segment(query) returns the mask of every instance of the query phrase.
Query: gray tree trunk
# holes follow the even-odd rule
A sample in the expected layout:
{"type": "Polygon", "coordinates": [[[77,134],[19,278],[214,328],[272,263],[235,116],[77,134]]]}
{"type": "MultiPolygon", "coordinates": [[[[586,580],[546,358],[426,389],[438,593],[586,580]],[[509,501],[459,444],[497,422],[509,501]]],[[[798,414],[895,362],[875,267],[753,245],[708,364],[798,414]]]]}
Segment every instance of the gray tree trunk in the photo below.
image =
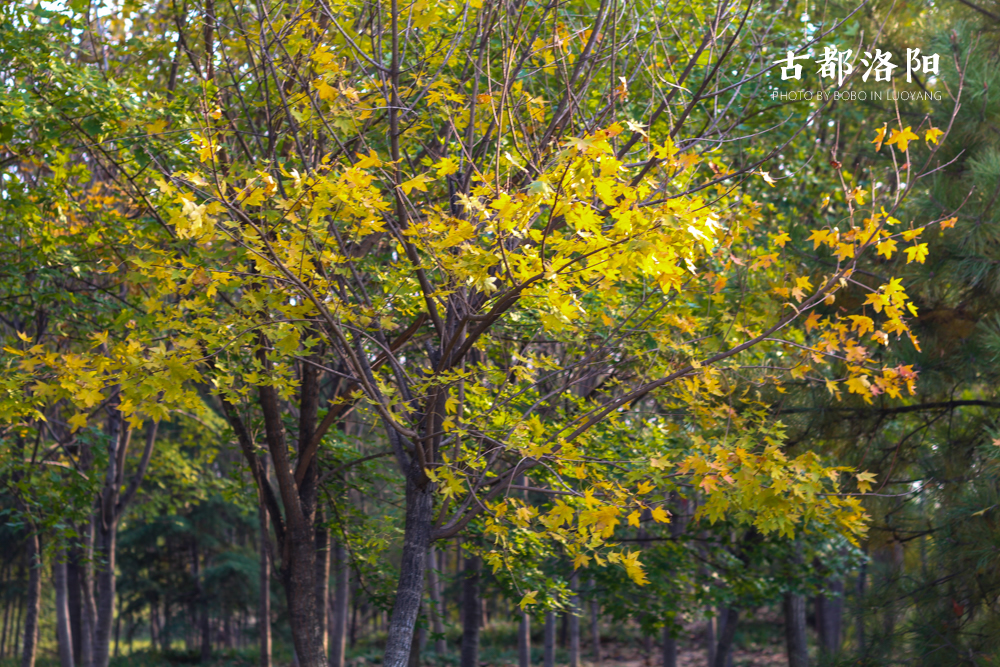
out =
{"type": "Polygon", "coordinates": [[[94,519],[92,516],[84,532],[82,569],[83,573],[82,587],[81,652],[80,659],[81,667],[94,667],[94,641],[97,613],[95,594],[94,569],[94,519]]]}
{"type": "Polygon", "coordinates": [[[804,596],[790,593],[786,593],[784,597],[784,612],[786,647],[789,667],[808,667],[808,654],[806,628],[806,601],[804,596]]]}
{"type": "Polygon", "coordinates": [[[518,633],[518,649],[519,667],[530,667],[531,661],[531,645],[530,622],[530,617],[527,612],[522,610],[520,613],[520,619],[518,633]]]}
{"type": "Polygon", "coordinates": [[[41,568],[42,562],[39,538],[32,525],[28,524],[29,535],[26,541],[28,568],[29,566],[28,587],[26,593],[26,607],[24,627],[24,639],[22,649],[21,667],[34,667],[37,655],[38,643],[38,628],[41,592],[41,568]]]}
{"type": "Polygon", "coordinates": [[[338,541],[334,543],[333,558],[335,569],[335,585],[331,617],[329,667],[344,667],[345,652],[347,635],[347,624],[349,609],[350,579],[350,564],[347,551],[342,542],[338,541]]]}
{"type": "Polygon", "coordinates": [[[596,583],[594,577],[591,577],[589,584],[591,591],[590,610],[591,612],[590,617],[593,657],[596,665],[600,665],[601,661],[600,621],[600,606],[596,596],[596,583]]]}
{"type": "MultiPolygon", "coordinates": [[[[260,667],[272,667],[270,584],[269,531],[267,514],[264,504],[262,492],[258,491],[259,549],[259,585],[258,624],[259,658],[260,667]]],[[[262,457],[265,467],[265,479],[266,477],[266,458],[262,457]]]]}
{"type": "Polygon", "coordinates": [[[716,643],[715,622],[715,618],[708,618],[706,624],[706,639],[707,663],[710,667],[714,667],[715,663],[716,643]]]}
{"type": "MultiPolygon", "coordinates": [[[[328,657],[329,637],[329,586],[330,564],[330,537],[326,528],[321,525],[316,530],[316,604],[320,614],[321,640],[324,657],[328,657]]],[[[318,522],[323,520],[322,516],[317,516],[318,522]]]]}
{"type": "Polygon", "coordinates": [[[75,661],[79,662],[81,657],[82,611],[83,602],[81,595],[82,581],[80,561],[81,557],[79,541],[74,541],[68,550],[67,573],[68,603],[70,626],[70,631],[72,639],[72,653],[75,661]]]}
{"type": "Polygon", "coordinates": [[[55,555],[53,566],[53,581],[55,592],[56,620],[56,630],[60,663],[61,667],[74,667],[73,636],[69,610],[68,570],[66,560],[66,548],[60,548],[55,555]]]}
{"type": "Polygon", "coordinates": [[[555,667],[556,634],[556,615],[554,611],[547,611],[545,615],[544,636],[544,650],[543,667],[555,667]]]}
{"type": "Polygon", "coordinates": [[[578,590],[578,575],[575,571],[570,579],[570,588],[574,593],[570,599],[570,607],[568,611],[569,657],[569,667],[579,667],[580,663],[580,639],[579,616],[579,596],[574,592],[578,590]]]}
{"type": "Polygon", "coordinates": [[[430,535],[433,516],[433,493],[429,483],[421,489],[414,480],[420,473],[416,469],[419,464],[414,462],[409,472],[406,487],[406,514],[403,551],[395,602],[389,626],[383,667],[403,667],[408,663],[414,628],[419,612],[423,595],[427,549],[430,545],[430,535]]]}
{"type": "Polygon", "coordinates": [[[732,663],[732,647],[738,620],[738,610],[733,607],[720,610],[719,620],[718,641],[714,658],[713,667],[731,667],[732,663]]]}
{"type": "Polygon", "coordinates": [[[663,667],[677,667],[677,645],[669,627],[664,627],[662,633],[663,667]]]}
{"type": "Polygon", "coordinates": [[[430,602],[430,608],[433,631],[437,637],[435,641],[435,653],[440,656],[447,654],[447,643],[444,637],[444,610],[439,575],[439,571],[443,569],[438,561],[440,557],[433,544],[428,551],[428,583],[430,602]]]}
{"type": "Polygon", "coordinates": [[[465,557],[463,572],[463,611],[462,615],[463,629],[461,648],[460,667],[478,667],[479,663],[478,658],[480,623],[481,612],[479,582],[481,566],[480,558],[473,556],[465,557]]]}
{"type": "Polygon", "coordinates": [[[827,580],[826,594],[817,596],[816,601],[817,629],[819,637],[820,649],[823,655],[831,658],[839,655],[842,642],[842,624],[844,604],[844,583],[842,579],[831,579],[827,580]]]}

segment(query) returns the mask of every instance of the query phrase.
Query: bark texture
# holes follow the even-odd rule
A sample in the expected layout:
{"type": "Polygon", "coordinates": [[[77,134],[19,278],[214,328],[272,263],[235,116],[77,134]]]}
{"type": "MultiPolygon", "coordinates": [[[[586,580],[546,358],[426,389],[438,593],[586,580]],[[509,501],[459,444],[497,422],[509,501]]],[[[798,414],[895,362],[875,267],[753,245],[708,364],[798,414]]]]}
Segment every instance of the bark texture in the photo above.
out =
{"type": "Polygon", "coordinates": [[[672,635],[669,627],[664,627],[662,641],[663,663],[663,667],[677,667],[677,647],[676,640],[672,635]]]}
{"type": "Polygon", "coordinates": [[[808,653],[806,627],[806,601],[804,596],[790,593],[786,593],[783,601],[784,613],[786,648],[789,667],[808,667],[808,653]]]}
{"type": "Polygon", "coordinates": [[[738,621],[738,610],[731,607],[720,610],[719,621],[718,638],[712,667],[730,667],[732,660],[732,645],[738,621]]]}
{"type": "Polygon", "coordinates": [[[330,667],[344,667],[345,652],[347,636],[347,625],[349,609],[350,579],[350,565],[347,551],[343,544],[338,539],[333,548],[333,558],[335,570],[335,586],[332,607],[330,630],[330,644],[329,663],[330,667]]]}
{"type": "Polygon", "coordinates": [[[65,559],[66,549],[61,549],[57,552],[53,566],[53,581],[55,592],[56,629],[59,657],[61,667],[74,667],[73,638],[72,625],[70,620],[69,605],[69,595],[68,572],[67,564],[65,559]]]}
{"type": "Polygon", "coordinates": [[[531,645],[530,622],[530,617],[527,612],[521,610],[518,634],[518,651],[519,667],[530,667],[531,659],[531,645]]]}
{"type": "Polygon", "coordinates": [[[433,518],[433,496],[430,484],[420,487],[416,480],[423,470],[415,470],[419,465],[415,459],[407,476],[406,499],[407,510],[405,523],[403,552],[395,602],[389,626],[385,655],[383,662],[384,667],[403,667],[407,664],[414,635],[414,629],[422,601],[427,550],[430,544],[431,523],[433,518]]]}
{"type": "Polygon", "coordinates": [[[29,568],[28,579],[28,587],[26,593],[26,605],[21,663],[21,667],[34,667],[37,655],[38,643],[38,628],[41,593],[41,552],[39,538],[32,525],[28,525],[29,535],[26,541],[27,559],[29,568]]]}
{"type": "MultiPolygon", "coordinates": [[[[569,667],[579,667],[580,663],[580,638],[579,615],[579,596],[574,593],[570,599],[570,608],[568,612],[568,621],[569,667]]],[[[578,575],[575,571],[570,579],[570,589],[575,592],[578,588],[578,575]]]]}
{"type": "Polygon", "coordinates": [[[481,566],[479,557],[471,556],[465,559],[463,571],[463,611],[462,615],[463,627],[461,650],[460,667],[478,667],[479,663],[478,656],[480,624],[480,595],[479,582],[481,566]]]}
{"type": "Polygon", "coordinates": [[[545,615],[544,636],[544,646],[543,667],[554,667],[555,663],[556,633],[556,614],[552,611],[547,611],[545,615]]]}
{"type": "Polygon", "coordinates": [[[440,656],[447,654],[447,642],[443,636],[444,632],[444,613],[443,600],[439,576],[439,572],[442,568],[439,560],[441,556],[432,544],[428,551],[428,584],[431,609],[432,630],[437,637],[434,643],[435,653],[440,656]]]}

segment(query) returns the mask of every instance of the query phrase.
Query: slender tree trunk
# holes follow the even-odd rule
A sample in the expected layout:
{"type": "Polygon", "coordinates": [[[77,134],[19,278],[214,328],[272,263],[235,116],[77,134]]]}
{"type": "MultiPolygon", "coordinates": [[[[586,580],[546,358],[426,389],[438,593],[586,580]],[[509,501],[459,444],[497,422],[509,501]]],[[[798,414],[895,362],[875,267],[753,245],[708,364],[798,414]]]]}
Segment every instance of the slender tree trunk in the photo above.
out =
{"type": "Polygon", "coordinates": [[[816,597],[817,625],[821,653],[826,657],[833,658],[839,654],[842,641],[843,602],[844,584],[842,579],[829,578],[827,582],[826,593],[816,597]]]}
{"type": "Polygon", "coordinates": [[[60,663],[61,667],[74,667],[73,639],[69,608],[68,573],[65,548],[60,548],[56,553],[53,565],[53,581],[55,592],[56,620],[56,630],[60,663]]]}
{"type": "Polygon", "coordinates": [[[856,610],[855,615],[855,629],[858,657],[863,659],[866,655],[865,629],[864,620],[864,601],[866,584],[867,562],[862,562],[859,571],[856,584],[855,599],[856,610]]]}
{"type": "Polygon", "coordinates": [[[198,613],[199,643],[200,648],[199,653],[201,663],[208,662],[211,658],[212,648],[208,601],[204,588],[200,572],[200,556],[197,541],[194,541],[191,548],[191,561],[192,577],[195,583],[196,593],[196,601],[198,613]]]}
{"type": "Polygon", "coordinates": [[[97,613],[97,609],[94,590],[94,544],[95,520],[92,516],[84,532],[83,549],[83,561],[81,643],[80,667],[94,667],[94,642],[97,613]]]}
{"type": "Polygon", "coordinates": [[[117,529],[116,523],[112,522],[109,526],[98,525],[97,555],[99,560],[99,569],[96,576],[97,590],[97,622],[95,630],[94,651],[95,667],[107,667],[110,657],[110,643],[115,611],[116,593],[115,560],[117,529]]]}
{"type": "Polygon", "coordinates": [[[663,667],[677,667],[677,649],[676,640],[673,636],[669,627],[664,627],[662,633],[663,667]]]}
{"type": "Polygon", "coordinates": [[[719,618],[720,622],[717,647],[715,653],[713,667],[730,667],[732,658],[732,646],[738,620],[738,609],[731,607],[721,611],[719,618]]]}
{"type": "Polygon", "coordinates": [[[41,593],[41,551],[39,538],[32,524],[27,525],[29,533],[26,541],[28,566],[29,570],[26,597],[26,607],[24,629],[24,642],[22,652],[21,667],[34,667],[38,648],[38,629],[41,593]]]}
{"type": "Polygon", "coordinates": [[[568,619],[569,667],[579,667],[580,663],[580,639],[579,616],[579,595],[575,594],[578,589],[578,573],[574,571],[570,579],[570,589],[575,592],[570,599],[570,607],[568,611],[568,619]]]}
{"type": "Polygon", "coordinates": [[[330,667],[344,667],[347,629],[347,619],[349,611],[350,579],[350,564],[347,551],[342,542],[337,540],[334,547],[335,586],[331,619],[329,663],[330,667]]]}
{"type": "Polygon", "coordinates": [[[555,667],[556,633],[556,615],[554,611],[547,611],[545,615],[544,636],[544,650],[543,667],[555,667]]]}
{"type": "Polygon", "coordinates": [[[74,540],[68,550],[67,571],[68,605],[70,625],[70,631],[72,638],[72,652],[75,662],[81,662],[82,607],[83,603],[81,594],[82,582],[80,561],[81,557],[81,549],[78,541],[74,540]]]}
{"type": "Polygon", "coordinates": [[[411,641],[410,653],[408,659],[407,667],[419,667],[420,663],[420,654],[426,639],[426,638],[421,631],[420,623],[414,625],[413,633],[413,637],[411,641]]]}
{"type": "MultiPolygon", "coordinates": [[[[272,661],[271,618],[270,590],[270,570],[269,543],[270,545],[267,511],[264,505],[263,493],[258,489],[259,553],[259,585],[258,620],[259,661],[260,667],[271,667],[272,661]]],[[[267,457],[261,457],[264,468],[264,479],[267,480],[267,457]]]]}
{"type": "Polygon", "coordinates": [[[462,615],[463,627],[461,650],[460,667],[478,667],[479,663],[478,657],[480,624],[480,590],[479,583],[481,564],[480,558],[474,556],[467,556],[463,571],[463,611],[462,615]]]}
{"type": "Polygon", "coordinates": [[[522,610],[520,613],[520,619],[518,633],[518,649],[519,667],[530,667],[531,661],[531,645],[530,622],[530,617],[527,612],[522,610]]]}
{"type": "Polygon", "coordinates": [[[593,656],[596,665],[600,665],[601,661],[600,621],[600,606],[596,594],[596,581],[592,576],[589,583],[591,591],[590,608],[591,613],[590,615],[593,656]]]}
{"type": "MultiPolygon", "coordinates": [[[[114,657],[118,658],[119,654],[119,646],[121,626],[121,611],[117,615],[115,620],[114,639],[114,657]]],[[[120,609],[120,603],[118,608],[120,609]]]]}
{"type": "Polygon", "coordinates": [[[788,667],[808,667],[808,655],[806,625],[806,601],[804,596],[786,592],[783,605],[784,609],[785,633],[788,667]]]}
{"type": "Polygon", "coordinates": [[[9,622],[12,597],[9,592],[11,588],[8,578],[11,567],[9,563],[5,561],[2,581],[4,588],[4,609],[2,625],[2,630],[0,630],[0,660],[6,659],[6,650],[9,622]]]}
{"type": "Polygon", "coordinates": [[[423,472],[417,469],[419,464],[415,458],[407,477],[406,492],[406,514],[403,551],[395,602],[389,626],[383,667],[404,667],[408,662],[413,636],[413,631],[422,601],[427,550],[430,545],[431,524],[433,517],[433,490],[430,483],[421,489],[414,480],[423,472]]]}
{"type": "Polygon", "coordinates": [[[435,547],[431,545],[428,551],[428,582],[432,628],[435,635],[435,652],[439,657],[447,654],[447,643],[444,637],[444,625],[443,621],[444,613],[439,576],[439,571],[443,570],[442,564],[438,562],[440,557],[435,547]]]}
{"type": "Polygon", "coordinates": [[[330,536],[325,526],[321,525],[324,519],[320,514],[316,535],[317,552],[316,557],[316,605],[321,616],[320,620],[322,635],[321,639],[324,657],[328,656],[329,636],[328,627],[330,559],[330,536]]]}
{"type": "Polygon", "coordinates": [[[716,643],[715,622],[715,618],[708,618],[706,624],[706,635],[707,663],[710,667],[714,667],[715,663],[716,643]]]}

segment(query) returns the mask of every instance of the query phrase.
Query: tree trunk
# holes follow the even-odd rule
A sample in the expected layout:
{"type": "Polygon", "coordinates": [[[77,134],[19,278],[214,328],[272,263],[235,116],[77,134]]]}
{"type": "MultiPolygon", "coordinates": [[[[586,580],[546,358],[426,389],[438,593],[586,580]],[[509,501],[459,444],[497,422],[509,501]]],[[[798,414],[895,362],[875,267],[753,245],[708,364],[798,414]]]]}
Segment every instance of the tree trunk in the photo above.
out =
{"type": "Polygon", "coordinates": [[[199,656],[202,663],[208,662],[211,658],[212,647],[211,642],[211,631],[209,619],[208,599],[204,590],[202,579],[200,573],[200,556],[196,540],[192,545],[192,577],[195,584],[198,615],[198,623],[200,642],[199,656]]]}
{"type": "MultiPolygon", "coordinates": [[[[329,634],[328,629],[330,555],[330,536],[325,526],[319,525],[316,530],[316,604],[320,614],[321,640],[324,657],[328,656],[329,634]]],[[[322,515],[318,519],[323,520],[322,515]]]]}
{"type": "Polygon", "coordinates": [[[342,542],[338,541],[334,545],[335,585],[333,607],[331,617],[329,667],[344,667],[347,629],[347,619],[349,611],[350,577],[350,564],[347,551],[342,542]]]}
{"type": "Polygon", "coordinates": [[[715,663],[716,643],[715,622],[715,618],[708,618],[706,624],[706,637],[707,663],[710,667],[714,667],[715,663]]]}
{"type": "Polygon", "coordinates": [[[596,665],[600,665],[601,661],[600,622],[600,606],[596,596],[596,582],[593,576],[589,581],[591,592],[591,598],[590,602],[591,612],[591,616],[590,620],[591,624],[592,645],[594,661],[596,665]]]}
{"type": "Polygon", "coordinates": [[[94,640],[97,614],[97,610],[94,589],[94,544],[95,520],[92,516],[84,532],[83,553],[82,610],[81,633],[81,650],[80,659],[81,667],[94,667],[94,640]]]}
{"type": "Polygon", "coordinates": [[[842,579],[831,579],[827,580],[827,594],[819,595],[816,600],[817,628],[821,653],[825,656],[832,658],[839,654],[842,641],[842,628],[844,583],[842,579]]]}
{"type": "Polygon", "coordinates": [[[662,634],[663,667],[677,667],[677,649],[676,640],[673,636],[669,626],[664,626],[662,634]]]}
{"type": "Polygon", "coordinates": [[[554,611],[547,611],[545,615],[544,636],[544,648],[543,667],[555,667],[556,631],[556,615],[554,611]]]}
{"type": "Polygon", "coordinates": [[[720,624],[718,635],[718,643],[715,653],[713,667],[731,667],[732,661],[732,646],[738,620],[738,610],[733,607],[721,610],[719,618],[720,624]]]}
{"type": "Polygon", "coordinates": [[[439,576],[439,571],[444,570],[438,561],[440,557],[433,544],[428,551],[428,583],[430,602],[430,612],[432,623],[432,629],[435,635],[435,652],[439,657],[447,654],[447,643],[444,637],[444,611],[439,576]]]}
{"type": "Polygon", "coordinates": [[[81,594],[82,582],[81,571],[81,552],[79,542],[74,540],[68,549],[67,572],[68,604],[70,627],[70,632],[72,639],[72,654],[75,662],[80,662],[81,658],[82,610],[83,601],[81,594]]]}
{"type": "Polygon", "coordinates": [[[579,616],[579,597],[575,592],[578,588],[578,574],[574,571],[570,579],[570,590],[575,591],[570,600],[570,604],[568,612],[568,621],[569,667],[579,667],[580,663],[580,639],[579,616]]]}
{"type": "Polygon", "coordinates": [[[461,650],[460,667],[479,667],[478,655],[480,624],[480,595],[479,584],[481,561],[477,556],[466,556],[463,572],[463,611],[462,615],[463,627],[461,650]]]}
{"type": "Polygon", "coordinates": [[[790,593],[785,593],[783,606],[784,610],[785,632],[788,667],[808,667],[808,654],[806,628],[806,602],[804,596],[790,593]]]}
{"type": "Polygon", "coordinates": [[[415,458],[406,482],[406,514],[403,551],[395,602],[389,626],[383,667],[405,667],[408,661],[414,628],[422,601],[427,550],[430,544],[431,523],[433,518],[433,490],[430,484],[420,488],[415,481],[418,474],[423,474],[415,458]]]}
{"type": "Polygon", "coordinates": [[[60,663],[61,667],[74,667],[73,639],[69,608],[68,571],[66,560],[66,548],[60,548],[55,555],[53,566],[53,581],[55,592],[56,620],[56,630],[60,663]]]}
{"type": "Polygon", "coordinates": [[[866,654],[864,615],[864,601],[866,584],[867,562],[862,562],[856,582],[855,603],[856,611],[855,624],[856,632],[857,652],[859,658],[864,658],[866,654]]]}
{"type": "Polygon", "coordinates": [[[519,667],[530,667],[531,661],[531,645],[530,622],[530,617],[527,612],[522,610],[520,613],[520,620],[518,632],[518,649],[519,667]]]}
{"type": "Polygon", "coordinates": [[[27,527],[29,534],[26,541],[28,566],[29,568],[28,585],[26,593],[26,607],[24,629],[24,641],[22,652],[21,667],[34,667],[38,648],[38,629],[41,593],[41,552],[39,538],[34,530],[34,526],[29,523],[27,527]]]}
{"type": "MultiPolygon", "coordinates": [[[[260,667],[271,667],[272,663],[270,582],[269,534],[268,520],[262,492],[258,489],[259,551],[259,585],[258,622],[259,658],[260,667]]],[[[262,462],[264,466],[264,479],[267,480],[267,458],[262,456],[262,462]]]]}

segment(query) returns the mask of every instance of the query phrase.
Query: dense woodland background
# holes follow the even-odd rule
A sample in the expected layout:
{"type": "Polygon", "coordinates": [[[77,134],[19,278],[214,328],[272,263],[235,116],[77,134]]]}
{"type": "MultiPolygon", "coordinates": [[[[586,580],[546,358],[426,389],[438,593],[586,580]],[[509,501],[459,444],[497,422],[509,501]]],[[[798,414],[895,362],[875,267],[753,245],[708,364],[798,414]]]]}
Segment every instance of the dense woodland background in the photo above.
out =
{"type": "Polygon", "coordinates": [[[991,665],[1000,662],[1000,9],[996,0],[913,2],[515,0],[330,2],[76,0],[0,6],[0,338],[0,665],[300,664],[478,665],[991,665]],[[782,100],[771,93],[836,87],[814,64],[826,46],[891,51],[898,66],[892,84],[848,78],[842,90],[940,91],[941,101],[782,100]],[[889,344],[850,323],[895,278],[915,308],[889,344]],[[921,237],[927,258],[882,251],[848,233],[892,216],[921,237]],[[580,258],[565,228],[606,236],[620,262],[557,271],[555,258],[580,258]],[[595,174],[591,228],[571,217],[571,180],[588,178],[577,157],[595,174]],[[624,201],[658,212],[646,231],[617,238],[624,201]],[[940,53],[940,73],[906,83],[904,52],[940,53]],[[803,81],[781,81],[776,61],[791,50],[802,55],[803,81]],[[827,250],[814,231],[838,227],[851,252],[827,250]],[[882,143],[914,127],[910,147],[882,143]],[[747,451],[776,467],[767,475],[752,466],[747,451]],[[522,214],[496,203],[509,192],[522,214]],[[356,180],[322,181],[339,168],[356,180]],[[517,280],[537,259],[541,274],[517,280]]]}

